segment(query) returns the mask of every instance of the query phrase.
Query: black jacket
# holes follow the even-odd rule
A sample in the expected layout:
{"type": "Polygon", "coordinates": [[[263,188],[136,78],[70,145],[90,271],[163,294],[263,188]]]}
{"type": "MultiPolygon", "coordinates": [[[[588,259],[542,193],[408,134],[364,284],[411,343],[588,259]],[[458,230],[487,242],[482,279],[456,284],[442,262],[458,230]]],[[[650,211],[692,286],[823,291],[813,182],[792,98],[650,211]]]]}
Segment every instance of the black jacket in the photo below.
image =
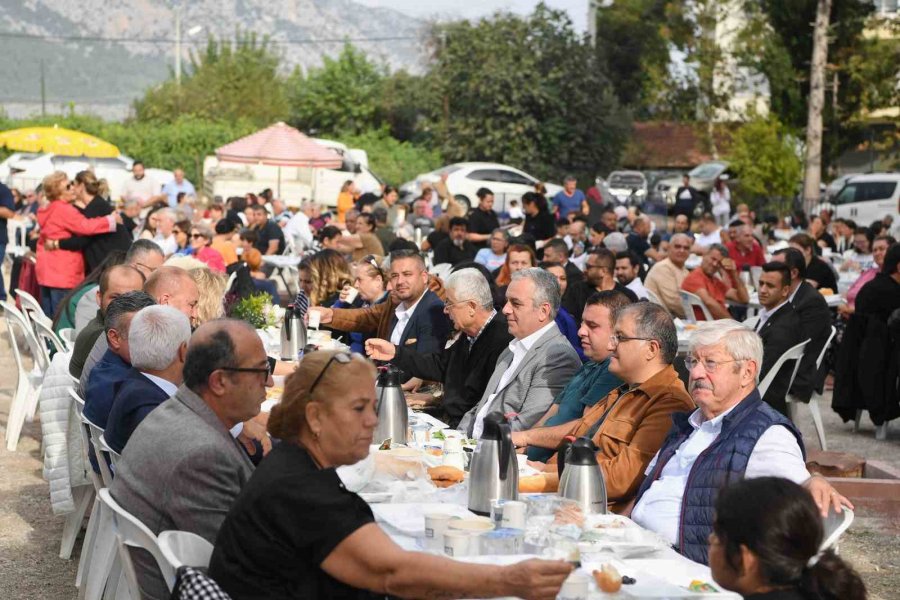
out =
{"type": "Polygon", "coordinates": [[[579,282],[584,280],[584,273],[569,259],[564,267],[567,279],[568,285],[572,285],[579,282]]]}
{"type": "MultiPolygon", "coordinates": [[[[787,302],[768,318],[761,328],[757,331],[762,340],[764,353],[759,376],[760,380],[764,379],[777,361],[787,350],[803,341],[800,337],[801,326],[799,318],[790,302],[787,302]]],[[[787,416],[786,398],[795,361],[787,361],[781,368],[762,399],[778,411],[787,416]]]]}
{"type": "MultiPolygon", "coordinates": [[[[91,273],[112,252],[117,250],[127,251],[134,240],[132,235],[124,224],[117,224],[116,231],[93,236],[76,236],[60,241],[60,248],[73,251],[82,250],[86,267],[85,273],[91,273]]],[[[114,211],[110,203],[98,195],[81,211],[86,218],[95,218],[109,215],[114,211]]]]}
{"type": "Polygon", "coordinates": [[[703,201],[703,197],[702,193],[692,186],[681,186],[675,191],[674,215],[685,214],[690,219],[693,215],[694,208],[696,207],[697,203],[703,201]],[[691,197],[690,201],[686,200],[680,199],[680,195],[685,189],[690,193],[691,197]]]}
{"type": "Polygon", "coordinates": [[[818,289],[828,288],[836,292],[838,291],[838,285],[835,273],[827,263],[818,257],[814,257],[806,269],[805,279],[816,281],[818,285],[818,289]]]}
{"type": "Polygon", "coordinates": [[[403,346],[396,346],[396,355],[392,362],[404,371],[423,379],[442,382],[444,387],[442,405],[449,418],[450,427],[456,427],[463,416],[479,402],[492,375],[498,358],[512,339],[504,316],[499,311],[470,348],[467,336],[462,334],[448,350],[422,354],[403,346]]]}
{"type": "MultiPolygon", "coordinates": [[[[566,292],[562,299],[561,304],[575,320],[579,326],[582,319],[582,315],[587,299],[598,290],[585,280],[573,284],[570,282],[566,292]]],[[[637,302],[638,298],[634,292],[620,283],[616,281],[614,290],[620,291],[626,295],[631,302],[637,302]]]]}
{"type": "Polygon", "coordinates": [[[434,250],[433,261],[435,265],[447,263],[453,265],[466,261],[472,261],[477,253],[476,247],[469,241],[464,241],[462,248],[456,246],[451,238],[443,240],[434,250]]]}
{"type": "Polygon", "coordinates": [[[800,321],[800,341],[807,339],[811,340],[805,348],[804,355],[794,382],[791,388],[791,394],[801,401],[808,402],[814,390],[821,390],[825,376],[824,369],[816,369],[816,362],[821,351],[830,336],[832,323],[832,314],[823,296],[807,282],[803,281],[798,288],[792,302],[795,311],[800,321]]]}
{"type": "MultiPolygon", "coordinates": [[[[491,234],[494,230],[499,228],[499,221],[497,215],[493,210],[486,212],[476,207],[470,213],[468,217],[468,231],[472,233],[482,234],[486,235],[491,234]]],[[[482,242],[473,242],[476,248],[481,249],[489,246],[489,239],[482,242]]]]}

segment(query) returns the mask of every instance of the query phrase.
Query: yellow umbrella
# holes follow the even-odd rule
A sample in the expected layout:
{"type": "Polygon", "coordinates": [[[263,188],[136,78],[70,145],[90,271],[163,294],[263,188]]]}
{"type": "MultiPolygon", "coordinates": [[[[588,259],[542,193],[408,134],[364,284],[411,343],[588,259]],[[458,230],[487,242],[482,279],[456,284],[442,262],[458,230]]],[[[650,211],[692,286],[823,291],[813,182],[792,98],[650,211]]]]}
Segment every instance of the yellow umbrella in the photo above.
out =
{"type": "Polygon", "coordinates": [[[11,150],[27,152],[45,152],[68,156],[81,156],[103,158],[119,157],[120,153],[119,149],[115,146],[98,138],[82,132],[55,127],[30,127],[11,130],[0,133],[0,147],[5,147],[11,150]]]}

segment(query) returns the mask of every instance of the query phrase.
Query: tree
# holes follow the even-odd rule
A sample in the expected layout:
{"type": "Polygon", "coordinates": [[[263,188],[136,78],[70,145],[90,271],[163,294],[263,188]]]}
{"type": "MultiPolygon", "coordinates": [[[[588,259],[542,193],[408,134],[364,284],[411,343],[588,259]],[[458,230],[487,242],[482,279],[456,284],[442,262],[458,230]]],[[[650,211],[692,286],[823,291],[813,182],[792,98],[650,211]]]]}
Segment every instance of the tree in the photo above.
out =
{"type": "Polygon", "coordinates": [[[254,33],[237,34],[234,41],[217,40],[210,38],[204,51],[192,54],[190,64],[179,87],[173,78],[147,92],[143,98],[135,102],[135,111],[138,121],[171,122],[184,115],[216,121],[228,121],[247,120],[261,127],[286,118],[288,111],[283,79],[278,75],[280,58],[270,46],[267,38],[258,39],[254,33]]]}
{"type": "Polygon", "coordinates": [[[831,0],[818,0],[814,34],[814,39],[810,71],[810,92],[808,106],[808,116],[806,132],[806,152],[803,189],[803,200],[811,203],[819,198],[820,192],[822,161],[822,137],[825,75],[828,49],[827,37],[831,10],[831,0]]]}
{"type": "Polygon", "coordinates": [[[336,59],[324,57],[322,68],[311,68],[305,74],[297,68],[288,80],[289,100],[291,111],[290,123],[304,131],[313,130],[318,134],[337,135],[344,133],[355,134],[378,126],[381,91],[388,70],[370,61],[365,54],[348,43],[336,59]]]}
{"type": "Polygon", "coordinates": [[[542,4],[527,18],[501,13],[475,23],[464,21],[434,26],[430,38],[432,57],[428,77],[430,107],[424,126],[445,158],[451,161],[488,160],[512,164],[533,172],[540,177],[559,177],[568,172],[593,176],[614,166],[617,162],[630,128],[628,113],[621,108],[601,64],[587,41],[577,36],[564,13],[551,10],[542,4]]]}
{"type": "Polygon", "coordinates": [[[782,215],[789,213],[791,208],[791,200],[801,173],[801,163],[798,155],[796,138],[789,134],[789,130],[771,113],[767,118],[755,116],[745,123],[734,133],[727,158],[732,168],[739,174],[741,194],[748,200],[764,201],[782,215]]]}

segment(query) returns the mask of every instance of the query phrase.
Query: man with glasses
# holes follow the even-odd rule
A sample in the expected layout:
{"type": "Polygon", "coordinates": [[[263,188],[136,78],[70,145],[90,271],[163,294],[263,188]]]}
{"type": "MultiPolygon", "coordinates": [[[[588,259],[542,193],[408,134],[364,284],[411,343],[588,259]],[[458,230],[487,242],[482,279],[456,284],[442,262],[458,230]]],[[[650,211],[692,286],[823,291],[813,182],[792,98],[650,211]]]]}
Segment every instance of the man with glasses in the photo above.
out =
{"type": "Polygon", "coordinates": [[[698,408],[691,413],[678,413],[663,445],[646,470],[631,516],[639,524],[658,533],[680,553],[694,561],[708,564],[708,542],[718,490],[730,482],[746,478],[771,476],[787,478],[807,488],[825,517],[830,507],[840,513],[842,503],[851,506],[823,477],[810,475],[805,466],[805,452],[801,434],[789,420],[761,400],[756,383],[763,352],[761,340],[751,329],[731,319],[701,323],[691,338],[689,356],[684,360],[690,375],[688,388],[698,408]]]}
{"type": "Polygon", "coordinates": [[[584,280],[570,285],[562,301],[562,305],[576,320],[580,324],[585,305],[588,298],[596,292],[615,290],[622,292],[633,302],[637,302],[638,298],[634,292],[615,280],[615,254],[607,248],[596,248],[588,254],[585,264],[584,280]]]}
{"type": "MultiPolygon", "coordinates": [[[[610,354],[609,371],[625,382],[586,410],[582,418],[559,426],[529,431],[528,442],[551,449],[556,449],[567,435],[590,438],[598,448],[597,459],[605,478],[609,508],[616,512],[625,512],[633,499],[643,478],[643,472],[662,444],[671,426],[673,414],[692,410],[694,405],[672,364],[679,345],[673,320],[661,306],[641,301],[620,309],[607,347],[610,354]]],[[[553,455],[544,469],[545,491],[555,491],[558,486],[557,463],[559,456],[553,455]]]]}
{"type": "MultiPolygon", "coordinates": [[[[273,385],[266,352],[259,337],[251,326],[241,321],[220,318],[199,327],[188,344],[183,371],[183,382],[174,395],[150,413],[132,435],[116,467],[116,476],[110,491],[114,499],[155,534],[168,530],[190,531],[213,543],[223,520],[238,494],[253,472],[253,463],[230,431],[257,415],[266,396],[266,388],[273,385]]],[[[142,598],[163,600],[171,596],[153,558],[143,550],[131,550],[142,598]]]]}
{"type": "Polygon", "coordinates": [[[685,263],[691,252],[692,240],[687,234],[674,234],[670,240],[667,257],[653,265],[644,281],[645,288],[654,294],[672,315],[684,319],[685,315],[679,291],[684,280],[690,272],[685,268],[685,263]]]}
{"type": "Polygon", "coordinates": [[[449,349],[424,354],[379,338],[368,339],[365,344],[366,354],[373,360],[390,361],[404,371],[424,380],[442,382],[441,416],[452,427],[456,427],[462,418],[481,398],[492,374],[498,358],[513,337],[508,333],[506,317],[494,310],[490,286],[482,273],[473,267],[452,273],[446,282],[446,302],[444,310],[461,334],[449,349]]]}

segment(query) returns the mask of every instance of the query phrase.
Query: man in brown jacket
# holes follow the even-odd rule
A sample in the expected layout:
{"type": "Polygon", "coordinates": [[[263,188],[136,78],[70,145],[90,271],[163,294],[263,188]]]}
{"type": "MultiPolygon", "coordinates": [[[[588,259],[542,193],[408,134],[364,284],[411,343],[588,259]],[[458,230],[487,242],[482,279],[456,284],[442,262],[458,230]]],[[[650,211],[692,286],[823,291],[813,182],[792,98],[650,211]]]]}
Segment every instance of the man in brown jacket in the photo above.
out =
{"type": "MultiPolygon", "coordinates": [[[[610,338],[611,359],[609,370],[626,382],[584,413],[582,418],[556,427],[538,428],[526,432],[525,444],[556,449],[565,436],[589,436],[598,448],[597,458],[605,478],[610,509],[615,512],[622,512],[633,499],[641,483],[645,469],[660,447],[672,424],[672,413],[694,410],[694,404],[672,365],[677,352],[677,337],[673,321],[664,308],[651,303],[643,302],[627,306],[618,312],[613,334],[610,338]]],[[[546,470],[542,474],[544,491],[556,491],[558,487],[557,454],[545,464],[533,463],[535,467],[546,470]]]]}

